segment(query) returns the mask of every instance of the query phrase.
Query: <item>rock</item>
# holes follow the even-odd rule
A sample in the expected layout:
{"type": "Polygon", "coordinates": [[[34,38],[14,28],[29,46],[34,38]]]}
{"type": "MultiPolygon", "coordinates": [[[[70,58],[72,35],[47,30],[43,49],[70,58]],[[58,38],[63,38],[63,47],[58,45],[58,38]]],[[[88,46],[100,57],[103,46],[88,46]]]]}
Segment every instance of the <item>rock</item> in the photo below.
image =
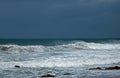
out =
{"type": "Polygon", "coordinates": [[[62,74],[65,75],[74,75],[71,73],[65,72],[67,73],[62,74]]]}
{"type": "Polygon", "coordinates": [[[41,76],[41,78],[54,78],[56,76],[53,74],[48,74],[41,76]]]}
{"type": "Polygon", "coordinates": [[[102,68],[101,67],[97,67],[95,68],[91,68],[88,70],[102,70],[102,68]]]}
{"type": "Polygon", "coordinates": [[[105,70],[120,70],[120,67],[118,66],[115,66],[111,67],[106,67],[105,70]]]}
{"type": "Polygon", "coordinates": [[[13,66],[16,68],[20,68],[20,66],[18,65],[13,66]]]}
{"type": "Polygon", "coordinates": [[[101,68],[102,67],[91,68],[88,70],[120,70],[120,66],[115,66],[111,67],[107,67],[101,68]]]}

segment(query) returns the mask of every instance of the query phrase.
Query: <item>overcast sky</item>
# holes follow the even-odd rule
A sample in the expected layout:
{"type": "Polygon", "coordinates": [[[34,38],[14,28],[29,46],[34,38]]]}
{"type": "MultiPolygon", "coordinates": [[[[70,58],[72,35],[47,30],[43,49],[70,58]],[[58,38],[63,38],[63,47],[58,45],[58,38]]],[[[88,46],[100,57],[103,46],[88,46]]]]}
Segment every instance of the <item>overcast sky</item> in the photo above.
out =
{"type": "Polygon", "coordinates": [[[0,0],[0,38],[120,38],[120,0],[0,0]]]}

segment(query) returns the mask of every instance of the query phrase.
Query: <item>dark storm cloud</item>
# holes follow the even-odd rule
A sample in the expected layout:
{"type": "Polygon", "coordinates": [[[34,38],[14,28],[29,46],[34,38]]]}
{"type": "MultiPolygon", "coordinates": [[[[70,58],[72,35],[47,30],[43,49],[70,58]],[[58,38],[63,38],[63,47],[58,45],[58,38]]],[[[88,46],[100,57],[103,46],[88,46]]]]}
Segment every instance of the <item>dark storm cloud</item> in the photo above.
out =
{"type": "Polygon", "coordinates": [[[119,32],[120,26],[120,21],[119,23],[120,17],[120,9],[119,11],[120,4],[119,6],[120,1],[118,0],[17,0],[8,1],[2,0],[0,2],[0,38],[106,38],[113,37],[111,38],[120,37],[120,30],[119,32]]]}

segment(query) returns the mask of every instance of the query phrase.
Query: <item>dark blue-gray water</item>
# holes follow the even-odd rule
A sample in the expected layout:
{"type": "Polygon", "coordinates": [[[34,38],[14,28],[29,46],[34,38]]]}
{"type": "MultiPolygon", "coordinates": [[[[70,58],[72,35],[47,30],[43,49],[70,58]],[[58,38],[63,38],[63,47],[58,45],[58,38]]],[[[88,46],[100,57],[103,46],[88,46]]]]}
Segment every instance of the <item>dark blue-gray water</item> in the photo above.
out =
{"type": "Polygon", "coordinates": [[[118,39],[80,39],[82,40],[76,39],[51,39],[0,39],[0,78],[37,78],[42,75],[49,73],[55,74],[56,76],[56,78],[104,78],[119,78],[120,76],[119,74],[120,72],[119,70],[109,71],[93,71],[87,70],[91,67],[102,66],[109,66],[120,65],[120,40],[118,39]],[[69,72],[73,74],[68,76],[62,75],[66,72],[69,72]],[[13,66],[18,65],[20,66],[20,68],[16,68],[13,66]]]}

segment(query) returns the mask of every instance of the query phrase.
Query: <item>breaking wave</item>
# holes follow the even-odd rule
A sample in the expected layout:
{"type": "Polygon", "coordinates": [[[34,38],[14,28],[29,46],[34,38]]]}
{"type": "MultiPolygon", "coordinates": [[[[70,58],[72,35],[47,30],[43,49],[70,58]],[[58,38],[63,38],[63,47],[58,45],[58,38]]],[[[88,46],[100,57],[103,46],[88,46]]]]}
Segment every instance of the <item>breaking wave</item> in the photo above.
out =
{"type": "Polygon", "coordinates": [[[119,41],[99,42],[94,42],[77,41],[73,41],[66,43],[66,42],[61,44],[55,45],[17,45],[13,44],[5,45],[0,45],[0,52],[1,54],[0,61],[1,59],[0,68],[11,68],[15,66],[15,65],[19,65],[22,67],[77,67],[87,65],[97,65],[112,64],[116,64],[116,65],[120,63],[120,43],[119,41]]]}
{"type": "Polygon", "coordinates": [[[30,52],[39,51],[43,52],[45,49],[45,47],[40,45],[38,47],[37,45],[35,46],[36,45],[32,46],[33,45],[28,46],[14,45],[0,45],[0,50],[3,51],[17,52],[30,52]]]}
{"type": "Polygon", "coordinates": [[[86,49],[91,50],[89,49],[93,50],[97,50],[95,49],[100,50],[114,50],[112,49],[119,50],[120,48],[120,43],[101,43],[89,42],[81,41],[77,41],[75,42],[71,42],[67,44],[58,45],[52,46],[37,45],[10,45],[12,44],[6,45],[0,45],[0,51],[10,51],[14,52],[12,51],[17,52],[37,52],[52,51],[56,51],[71,50],[69,51],[76,50],[81,50],[86,49]]]}

